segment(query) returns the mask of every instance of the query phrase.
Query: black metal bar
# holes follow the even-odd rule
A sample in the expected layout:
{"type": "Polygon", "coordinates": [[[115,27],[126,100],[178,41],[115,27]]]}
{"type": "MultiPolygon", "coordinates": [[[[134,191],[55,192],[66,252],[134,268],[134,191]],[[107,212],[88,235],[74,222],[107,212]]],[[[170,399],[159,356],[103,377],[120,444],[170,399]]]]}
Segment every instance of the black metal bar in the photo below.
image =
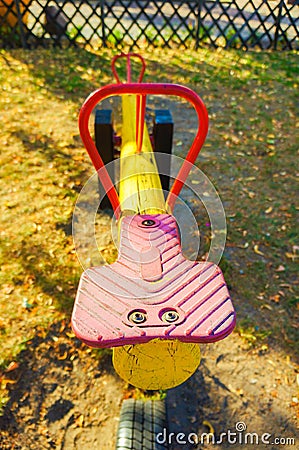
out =
{"type": "Polygon", "coordinates": [[[105,0],[101,0],[100,3],[101,15],[102,33],[102,42],[104,47],[107,47],[106,36],[105,16],[105,0]]]}
{"type": "MultiPolygon", "coordinates": [[[[97,109],[95,115],[94,127],[95,135],[95,141],[97,149],[105,165],[113,161],[114,157],[113,126],[112,110],[106,110],[97,109]]],[[[100,206],[101,209],[112,209],[111,204],[107,195],[103,196],[104,193],[102,184],[99,179],[99,186],[100,198],[103,197],[100,206]]],[[[110,177],[114,180],[114,176],[110,177]]]]}
{"type": "MultiPolygon", "coordinates": [[[[287,48],[291,50],[292,48],[291,40],[288,38],[287,34],[287,30],[284,30],[281,26],[281,21],[279,24],[280,32],[282,33],[278,37],[279,40],[280,37],[284,39],[285,43],[287,48]]],[[[289,12],[286,7],[284,2],[282,2],[281,17],[285,18],[287,10],[289,12]],[[285,11],[282,11],[284,7],[285,11]]],[[[285,47],[282,48],[285,49],[285,47]]],[[[278,40],[277,42],[278,45],[278,40]]]]}
{"type": "Polygon", "coordinates": [[[278,7],[278,16],[277,14],[275,25],[276,27],[274,39],[274,50],[277,50],[277,46],[279,38],[280,24],[282,15],[282,11],[284,3],[284,0],[281,0],[278,7]]]}
{"type": "MultiPolygon", "coordinates": [[[[156,110],[155,114],[153,130],[154,144],[154,151],[166,154],[171,155],[172,151],[173,129],[173,120],[171,114],[169,110],[156,110]]],[[[158,170],[160,174],[161,183],[164,194],[166,198],[169,192],[170,174],[170,157],[168,158],[157,158],[157,162],[158,170]]]]}
{"type": "Polygon", "coordinates": [[[20,8],[20,4],[19,0],[14,0],[16,6],[17,16],[18,23],[20,31],[20,35],[22,46],[25,50],[26,49],[28,48],[25,36],[23,25],[22,16],[20,8]]]}
{"type": "Polygon", "coordinates": [[[197,0],[197,5],[198,3],[197,10],[197,19],[196,36],[195,49],[197,50],[199,46],[200,38],[200,33],[202,24],[202,20],[201,15],[203,3],[204,0],[197,0]]]}
{"type": "MultiPolygon", "coordinates": [[[[297,7],[299,6],[299,0],[294,0],[294,3],[287,6],[285,5],[286,14],[290,23],[288,27],[285,31],[287,32],[290,28],[294,28],[295,32],[296,30],[296,35],[292,38],[288,39],[284,36],[290,49],[293,49],[292,43],[294,42],[294,44],[299,37],[299,27],[296,25],[299,24],[299,18],[293,18],[291,14],[292,10],[297,7]]],[[[297,46],[293,47],[296,48],[296,47],[297,46]]]]}

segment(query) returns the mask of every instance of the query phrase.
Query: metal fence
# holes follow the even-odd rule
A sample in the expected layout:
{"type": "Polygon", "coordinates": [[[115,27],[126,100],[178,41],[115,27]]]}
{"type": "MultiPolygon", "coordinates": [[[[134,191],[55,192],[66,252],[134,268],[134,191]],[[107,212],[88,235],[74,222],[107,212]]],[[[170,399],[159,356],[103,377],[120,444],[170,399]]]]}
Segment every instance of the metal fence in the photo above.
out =
{"type": "Polygon", "coordinates": [[[161,46],[198,47],[204,45],[241,48],[246,49],[256,47],[263,49],[299,49],[299,0],[261,0],[205,0],[165,1],[97,0],[0,0],[0,47],[17,47],[32,48],[38,45],[59,45],[63,46],[74,45],[96,49],[109,46],[128,46],[132,47],[161,46]]]}

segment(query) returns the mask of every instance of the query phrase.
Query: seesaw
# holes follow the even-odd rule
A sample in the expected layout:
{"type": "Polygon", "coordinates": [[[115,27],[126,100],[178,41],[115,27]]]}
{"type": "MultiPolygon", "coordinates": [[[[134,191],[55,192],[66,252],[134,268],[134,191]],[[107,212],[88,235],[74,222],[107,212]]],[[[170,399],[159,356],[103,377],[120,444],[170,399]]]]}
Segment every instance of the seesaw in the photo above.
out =
{"type": "Polygon", "coordinates": [[[202,146],[208,132],[208,115],[204,104],[199,96],[189,88],[175,84],[142,82],[145,66],[144,60],[137,54],[115,56],[112,62],[112,69],[117,82],[100,88],[88,97],[82,106],[79,117],[79,126],[81,137],[104,188],[117,220],[119,235],[118,259],[113,264],[87,268],[81,276],[72,316],[72,327],[77,337],[91,347],[104,348],[113,348],[113,362],[116,372],[130,384],[145,389],[167,389],[178,385],[189,378],[198,367],[200,360],[199,344],[215,342],[228,336],[235,326],[235,313],[223,275],[219,267],[211,262],[190,261],[183,256],[177,224],[172,213],[175,203],[202,146]],[[165,199],[155,157],[155,152],[163,153],[165,149],[154,147],[145,121],[147,96],[176,96],[190,102],[194,108],[198,119],[198,130],[185,160],[165,199]],[[118,192],[105,166],[105,145],[101,148],[101,135],[96,146],[89,129],[89,119],[96,106],[105,99],[113,96],[120,96],[122,105],[122,130],[120,144],[120,168],[118,192]],[[121,82],[115,66],[120,57],[125,58],[127,66],[127,82],[121,82]],[[138,58],[143,66],[137,82],[132,82],[131,67],[132,58],[138,58]]]}

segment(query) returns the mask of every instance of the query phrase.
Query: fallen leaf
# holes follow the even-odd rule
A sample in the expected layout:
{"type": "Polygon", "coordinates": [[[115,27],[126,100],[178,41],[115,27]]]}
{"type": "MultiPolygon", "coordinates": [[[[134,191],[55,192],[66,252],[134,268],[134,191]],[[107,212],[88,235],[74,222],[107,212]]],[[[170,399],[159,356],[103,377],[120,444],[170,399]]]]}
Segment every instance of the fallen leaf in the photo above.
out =
{"type": "Polygon", "coordinates": [[[229,390],[233,393],[239,396],[243,396],[244,394],[244,392],[242,388],[236,388],[236,389],[234,388],[230,385],[228,385],[229,390]]]}
{"type": "Polygon", "coordinates": [[[18,382],[15,380],[8,379],[2,378],[0,378],[1,387],[2,389],[6,389],[7,385],[10,384],[15,384],[18,382]]]}
{"type": "Polygon", "coordinates": [[[279,303],[280,301],[280,295],[276,294],[276,295],[270,297],[270,300],[276,303],[279,303]]]}
{"type": "Polygon", "coordinates": [[[267,309],[272,311],[273,309],[270,305],[266,304],[262,304],[261,307],[261,309],[267,309]]]}
{"type": "Polygon", "coordinates": [[[268,214],[272,212],[273,211],[273,207],[271,206],[265,210],[265,213],[268,214]]]}
{"type": "Polygon", "coordinates": [[[257,340],[256,336],[255,336],[251,333],[249,333],[239,332],[240,336],[245,339],[246,339],[251,342],[253,342],[257,340]]]}
{"type": "Polygon", "coordinates": [[[255,253],[259,255],[264,256],[264,253],[260,251],[258,245],[254,245],[254,248],[253,249],[255,253]]]}
{"type": "Polygon", "coordinates": [[[17,362],[13,361],[11,362],[10,363],[6,369],[5,372],[10,372],[18,368],[19,366],[19,364],[17,362]]]}
{"type": "Polygon", "coordinates": [[[272,360],[268,359],[267,362],[273,366],[276,367],[276,365],[272,360]]]}
{"type": "Polygon", "coordinates": [[[76,335],[72,332],[67,332],[66,335],[70,338],[74,338],[75,336],[76,335]]]}
{"type": "MultiPolygon", "coordinates": [[[[298,407],[298,402],[291,402],[290,405],[292,407],[298,407]]],[[[299,412],[298,415],[299,417],[299,412]]]]}
{"type": "Polygon", "coordinates": [[[249,247],[249,243],[247,242],[243,245],[237,245],[238,249],[239,248],[245,249],[249,247]]]}
{"type": "Polygon", "coordinates": [[[28,309],[30,309],[34,306],[30,303],[29,303],[27,298],[23,298],[22,304],[23,308],[28,309]]]}
{"type": "Polygon", "coordinates": [[[297,255],[292,253],[286,252],[285,254],[287,258],[292,259],[293,261],[299,257],[299,255],[297,255]]]}
{"type": "Polygon", "coordinates": [[[76,427],[78,427],[82,428],[84,424],[84,416],[82,413],[77,419],[76,418],[74,423],[76,427]]]}
{"type": "Polygon", "coordinates": [[[6,295],[10,295],[14,290],[14,286],[9,284],[4,284],[3,287],[3,293],[6,295]]]}
{"type": "Polygon", "coordinates": [[[15,207],[17,205],[11,202],[7,202],[6,201],[5,206],[10,209],[15,207]]]}
{"type": "Polygon", "coordinates": [[[214,434],[215,432],[214,428],[211,423],[207,420],[205,420],[201,423],[205,426],[208,427],[209,431],[209,433],[214,434]]]}
{"type": "Polygon", "coordinates": [[[70,144],[68,142],[64,141],[61,141],[57,143],[57,146],[62,149],[65,148],[67,148],[70,144]]]}

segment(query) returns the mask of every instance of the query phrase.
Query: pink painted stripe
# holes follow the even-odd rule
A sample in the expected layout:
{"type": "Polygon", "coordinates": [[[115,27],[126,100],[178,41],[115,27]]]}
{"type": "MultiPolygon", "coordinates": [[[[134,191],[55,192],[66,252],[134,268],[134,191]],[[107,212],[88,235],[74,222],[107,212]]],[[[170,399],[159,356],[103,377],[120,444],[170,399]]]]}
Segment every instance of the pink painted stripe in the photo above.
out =
{"type": "Polygon", "coordinates": [[[218,284],[211,286],[212,283],[209,283],[201,292],[196,294],[190,298],[189,302],[186,304],[186,308],[185,313],[187,317],[192,315],[196,310],[196,314],[201,308],[208,315],[207,305],[211,304],[218,305],[223,299],[228,297],[227,289],[225,284],[218,284]]]}
{"type": "MultiPolygon", "coordinates": [[[[196,320],[190,324],[189,324],[187,329],[185,329],[185,335],[189,335],[194,334],[194,332],[197,328],[199,334],[206,334],[206,327],[213,328],[212,314],[221,308],[225,304],[230,301],[229,296],[225,298],[220,305],[215,303],[214,299],[210,297],[205,303],[204,308],[198,308],[196,312],[197,316],[196,320]],[[203,324],[205,324],[205,330],[201,329],[203,324]]],[[[223,307],[226,308],[226,305],[223,307]]]]}
{"type": "Polygon", "coordinates": [[[121,317],[123,313],[127,310],[127,305],[123,302],[117,298],[116,298],[111,295],[109,299],[105,296],[103,291],[99,290],[91,290],[89,284],[85,285],[87,286],[82,286],[80,291],[82,295],[80,297],[79,302],[83,302],[82,296],[88,297],[88,303],[90,303],[94,306],[92,310],[98,311],[96,310],[101,309],[108,313],[112,313],[116,316],[121,317]]]}
{"type": "MultiPolygon", "coordinates": [[[[77,321],[78,317],[78,312],[80,319],[81,323],[88,323],[89,329],[94,330],[93,334],[96,336],[101,335],[101,328],[105,327],[105,336],[107,336],[111,339],[119,338],[124,336],[123,332],[115,328],[109,323],[105,317],[101,317],[101,316],[95,313],[92,317],[90,314],[90,310],[80,303],[77,307],[78,308],[76,318],[77,321]]],[[[110,319],[113,320],[113,318],[110,319]]]]}
{"type": "Polygon", "coordinates": [[[84,273],[79,285],[77,296],[79,300],[79,295],[81,291],[85,290],[86,292],[90,292],[93,296],[100,304],[103,300],[109,304],[110,304],[115,301],[117,301],[117,305],[119,305],[118,307],[126,306],[127,304],[126,300],[124,300],[119,297],[114,295],[110,292],[106,291],[98,284],[84,273]],[[99,298],[99,294],[100,292],[101,296],[99,298]]]}
{"type": "Polygon", "coordinates": [[[135,297],[136,290],[139,286],[139,278],[132,279],[125,277],[121,274],[114,270],[113,265],[111,266],[103,266],[95,281],[98,281],[99,286],[103,289],[109,292],[113,292],[113,295],[118,295],[128,297],[132,297],[132,295],[135,297]]]}
{"type": "Polygon", "coordinates": [[[189,307],[190,303],[190,299],[194,299],[195,302],[198,302],[198,299],[205,297],[205,293],[210,291],[212,288],[211,283],[213,284],[214,288],[223,285],[222,278],[218,272],[212,274],[210,278],[201,284],[193,285],[193,287],[191,283],[186,285],[176,294],[171,299],[176,303],[179,308],[185,309],[184,306],[189,307]]]}
{"type": "Polygon", "coordinates": [[[161,256],[162,258],[162,264],[167,262],[174,257],[181,254],[181,249],[179,243],[177,243],[172,247],[168,248],[163,252],[161,256]]]}
{"type": "Polygon", "coordinates": [[[150,242],[152,246],[159,247],[163,246],[163,247],[175,245],[170,241],[174,240],[177,244],[181,244],[175,232],[171,233],[163,234],[160,232],[154,237],[150,236],[150,239],[143,237],[137,240],[133,240],[133,236],[128,237],[126,236],[122,236],[121,240],[120,249],[122,249],[122,247],[128,248],[139,249],[140,246],[144,246],[145,242],[150,242]]]}
{"type": "Polygon", "coordinates": [[[91,282],[99,288],[109,294],[113,291],[113,295],[121,298],[131,296],[131,291],[123,289],[123,279],[120,285],[111,280],[111,273],[105,276],[102,272],[102,270],[98,274],[96,268],[93,269],[87,269],[87,275],[91,282]]]}
{"type": "Polygon", "coordinates": [[[227,322],[229,321],[231,322],[233,321],[235,317],[235,313],[233,308],[229,314],[225,309],[225,311],[221,317],[219,317],[218,322],[218,323],[213,329],[215,334],[216,333],[220,333],[224,331],[228,326],[227,322]]]}

